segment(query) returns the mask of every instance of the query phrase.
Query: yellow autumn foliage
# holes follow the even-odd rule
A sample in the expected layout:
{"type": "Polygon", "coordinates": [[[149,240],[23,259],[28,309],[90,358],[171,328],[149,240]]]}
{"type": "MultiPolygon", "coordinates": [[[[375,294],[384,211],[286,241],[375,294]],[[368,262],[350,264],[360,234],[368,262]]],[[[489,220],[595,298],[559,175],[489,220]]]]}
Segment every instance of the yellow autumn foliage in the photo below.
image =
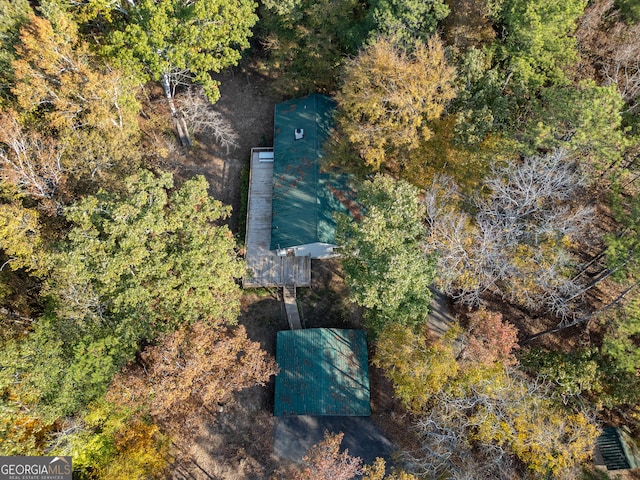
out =
{"type": "Polygon", "coordinates": [[[476,146],[465,146],[456,142],[454,130],[457,120],[456,114],[450,114],[428,122],[433,134],[429,139],[422,141],[417,149],[406,154],[404,169],[398,173],[400,177],[419,187],[427,188],[437,175],[446,175],[452,177],[464,193],[468,195],[478,191],[482,186],[482,182],[490,170],[491,166],[510,161],[516,148],[515,142],[496,134],[488,135],[486,139],[476,146]]]}
{"type": "Polygon", "coordinates": [[[503,372],[495,375],[491,381],[477,384],[474,393],[481,400],[468,418],[468,425],[472,427],[470,431],[470,439],[483,444],[495,444],[506,448],[521,460],[534,473],[541,476],[551,476],[555,478],[571,478],[576,467],[590,458],[598,432],[593,422],[582,412],[570,412],[554,403],[544,390],[517,376],[512,378],[503,372]]]}
{"type": "Polygon", "coordinates": [[[376,352],[372,362],[376,366],[383,369],[388,378],[393,382],[396,395],[408,409],[417,412],[422,411],[432,397],[441,391],[451,378],[455,377],[458,372],[458,365],[453,350],[453,341],[457,334],[457,328],[451,329],[445,338],[431,342],[422,334],[416,333],[410,328],[399,325],[391,324],[384,329],[380,335],[377,343],[376,352]]]}
{"type": "Polygon", "coordinates": [[[40,234],[40,228],[38,214],[36,210],[23,207],[18,202],[0,205],[0,248],[9,259],[8,266],[14,270],[24,268],[36,274],[43,274],[46,268],[47,258],[40,234]]]}
{"type": "Polygon", "coordinates": [[[433,132],[427,121],[439,118],[448,102],[455,97],[453,82],[455,74],[453,68],[446,63],[443,43],[434,35],[426,45],[418,43],[412,53],[408,54],[389,40],[380,38],[366,48],[355,58],[346,64],[342,87],[336,98],[341,112],[338,118],[339,127],[359,153],[365,164],[375,170],[399,164],[401,155],[418,148],[420,142],[432,138],[433,132]]]}
{"type": "Polygon", "coordinates": [[[85,474],[81,477],[99,480],[147,480],[167,478],[167,468],[171,460],[170,451],[171,439],[160,432],[159,427],[147,418],[143,411],[135,411],[121,404],[101,400],[90,405],[88,411],[83,419],[85,429],[71,435],[69,442],[69,451],[55,452],[74,456],[74,474],[85,474]]]}
{"type": "Polygon", "coordinates": [[[363,475],[362,480],[417,480],[417,477],[402,470],[397,470],[394,468],[391,473],[385,475],[386,471],[386,461],[378,456],[373,464],[363,466],[361,470],[363,475]]]}

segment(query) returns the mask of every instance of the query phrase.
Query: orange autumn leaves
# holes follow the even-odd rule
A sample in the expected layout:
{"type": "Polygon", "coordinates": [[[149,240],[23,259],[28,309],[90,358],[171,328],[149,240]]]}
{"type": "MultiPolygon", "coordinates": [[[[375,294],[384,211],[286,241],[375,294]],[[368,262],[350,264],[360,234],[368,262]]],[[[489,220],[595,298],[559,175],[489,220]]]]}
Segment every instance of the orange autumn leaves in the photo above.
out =
{"type": "Polygon", "coordinates": [[[115,378],[110,393],[121,402],[133,404],[148,404],[152,417],[164,425],[171,425],[178,428],[187,424],[194,414],[202,413],[202,409],[216,409],[218,403],[224,403],[235,392],[257,384],[265,384],[277,371],[275,361],[261,348],[260,344],[249,339],[243,326],[230,328],[220,325],[213,326],[203,322],[197,322],[191,326],[162,337],[157,345],[147,347],[141,354],[142,366],[133,366],[115,378]]]}

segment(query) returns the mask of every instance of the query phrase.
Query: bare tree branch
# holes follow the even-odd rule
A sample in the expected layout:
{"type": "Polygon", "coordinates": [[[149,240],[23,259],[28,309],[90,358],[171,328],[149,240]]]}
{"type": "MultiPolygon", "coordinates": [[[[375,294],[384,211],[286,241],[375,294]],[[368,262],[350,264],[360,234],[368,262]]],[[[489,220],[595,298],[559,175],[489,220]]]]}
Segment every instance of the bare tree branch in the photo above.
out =
{"type": "Polygon", "coordinates": [[[211,135],[220,146],[226,149],[227,153],[239,147],[239,136],[229,121],[219,112],[213,109],[213,105],[205,98],[202,87],[191,87],[183,94],[179,100],[179,107],[189,127],[196,133],[206,135],[211,135]]]}
{"type": "Polygon", "coordinates": [[[576,305],[584,291],[576,276],[572,273],[577,261],[567,248],[572,239],[582,234],[589,224],[593,209],[579,203],[577,199],[586,182],[574,163],[569,160],[567,152],[559,150],[544,157],[533,157],[495,169],[485,183],[489,191],[487,196],[475,198],[476,213],[474,217],[464,213],[456,203],[460,203],[459,194],[451,179],[444,177],[436,178],[424,198],[427,214],[428,235],[424,247],[427,252],[437,253],[439,262],[439,287],[447,293],[467,304],[478,305],[483,294],[491,293],[532,310],[547,309],[564,320],[575,315],[576,305]]]}

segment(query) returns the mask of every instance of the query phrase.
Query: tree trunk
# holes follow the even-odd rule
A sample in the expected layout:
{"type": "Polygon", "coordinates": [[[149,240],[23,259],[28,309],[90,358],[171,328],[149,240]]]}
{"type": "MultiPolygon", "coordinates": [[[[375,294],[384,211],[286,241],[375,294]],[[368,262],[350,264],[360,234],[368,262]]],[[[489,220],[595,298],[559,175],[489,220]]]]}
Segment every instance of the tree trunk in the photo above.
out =
{"type": "Polygon", "coordinates": [[[571,280],[572,282],[575,281],[587,271],[593,264],[597,262],[604,257],[607,251],[606,247],[604,250],[603,250],[595,257],[584,266],[582,268],[580,272],[574,276],[571,280]]]}
{"type": "Polygon", "coordinates": [[[181,144],[186,147],[192,146],[192,142],[184,119],[181,113],[176,109],[172,92],[170,87],[170,83],[168,74],[164,74],[162,78],[162,84],[170,109],[181,144]]]}

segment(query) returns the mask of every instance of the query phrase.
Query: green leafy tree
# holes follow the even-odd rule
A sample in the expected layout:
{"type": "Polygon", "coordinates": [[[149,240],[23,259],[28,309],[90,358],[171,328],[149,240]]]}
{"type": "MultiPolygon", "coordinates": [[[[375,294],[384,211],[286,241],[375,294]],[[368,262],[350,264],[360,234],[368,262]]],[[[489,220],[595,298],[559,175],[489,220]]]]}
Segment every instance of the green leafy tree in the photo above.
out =
{"type": "Polygon", "coordinates": [[[97,196],[89,196],[67,210],[66,218],[73,223],[68,242],[59,254],[57,269],[48,284],[48,293],[61,300],[56,307],[57,318],[67,321],[70,334],[101,324],[105,315],[118,323],[125,320],[137,338],[152,339],[158,333],[200,320],[219,319],[231,323],[235,322],[239,311],[240,290],[233,280],[242,276],[244,267],[234,251],[235,243],[232,235],[226,226],[215,226],[215,222],[228,216],[231,209],[208,196],[206,179],[197,177],[184,183],[180,189],[174,189],[172,175],[165,173],[157,177],[146,170],[126,180],[126,193],[121,195],[101,191],[97,196]]]}
{"type": "Polygon", "coordinates": [[[522,130],[521,138],[535,149],[548,150],[562,148],[578,151],[587,157],[587,161],[582,162],[593,170],[601,172],[619,163],[628,141],[622,126],[622,112],[624,103],[615,86],[600,87],[591,81],[585,81],[576,86],[543,88],[538,100],[533,103],[533,111],[531,117],[522,130]]]}
{"type": "Polygon", "coordinates": [[[205,95],[212,104],[219,99],[219,83],[211,78],[212,73],[237,64],[241,57],[241,51],[249,46],[248,40],[252,33],[251,29],[258,19],[255,13],[256,3],[251,0],[142,0],[130,2],[122,7],[119,22],[114,22],[115,28],[110,31],[103,51],[106,55],[115,59],[117,64],[135,73],[143,81],[150,79],[161,82],[179,138],[184,147],[192,144],[188,127],[176,107],[174,100],[176,88],[180,85],[200,84],[205,95]]]}
{"type": "Polygon", "coordinates": [[[538,349],[533,349],[522,357],[521,362],[524,370],[545,379],[554,385],[553,391],[565,401],[578,399],[581,394],[599,394],[602,390],[601,370],[597,360],[597,352],[589,349],[579,349],[566,353],[555,351],[545,351],[538,349]]]}
{"type": "Polygon", "coordinates": [[[535,375],[552,384],[551,395],[566,404],[581,405],[586,401],[598,408],[615,409],[623,408],[628,411],[636,410],[640,397],[640,381],[637,376],[637,348],[633,344],[633,334],[626,336],[634,328],[629,329],[629,324],[619,319],[612,321],[601,348],[581,348],[569,352],[549,351],[534,349],[522,357],[523,368],[532,375],[535,375]]]}
{"type": "Polygon", "coordinates": [[[636,24],[640,21],[640,5],[633,0],[617,0],[616,3],[618,7],[625,17],[629,23],[636,24]]]}
{"type": "Polygon", "coordinates": [[[526,91],[534,90],[545,85],[560,85],[568,83],[568,71],[578,60],[576,42],[573,36],[577,26],[577,21],[582,15],[587,4],[586,0],[569,0],[562,2],[551,0],[504,0],[499,16],[500,22],[504,30],[504,41],[497,47],[508,74],[517,88],[522,88],[526,91]]]}
{"type": "Polygon", "coordinates": [[[11,63],[15,57],[15,52],[13,48],[19,41],[18,34],[23,24],[27,22],[30,15],[32,15],[32,11],[28,0],[0,0],[0,98],[6,98],[9,92],[7,88],[13,81],[13,77],[11,63]]]}
{"type": "Polygon", "coordinates": [[[640,336],[640,300],[636,299],[623,309],[609,326],[603,340],[603,346],[602,351],[606,355],[616,364],[619,369],[630,373],[634,373],[640,370],[640,347],[636,341],[640,336]]]}
{"type": "Polygon", "coordinates": [[[409,1],[395,0],[375,0],[370,2],[368,20],[371,24],[371,34],[375,37],[380,36],[389,39],[408,50],[413,48],[417,39],[427,44],[429,37],[435,33],[439,22],[446,18],[449,13],[449,8],[446,2],[439,0],[413,0],[409,1]]]}
{"type": "Polygon", "coordinates": [[[443,44],[438,37],[432,37],[427,44],[418,43],[409,55],[391,41],[381,38],[362,50],[358,56],[346,63],[341,90],[337,96],[339,112],[337,119],[341,133],[350,141],[366,165],[375,170],[379,170],[383,167],[396,167],[402,163],[404,156],[418,147],[421,141],[428,140],[433,134],[428,122],[438,118],[443,113],[445,106],[456,94],[453,88],[454,70],[446,63],[443,44]]]}
{"type": "Polygon", "coordinates": [[[455,113],[456,129],[455,142],[465,146],[477,145],[486,139],[489,134],[507,130],[512,123],[512,116],[516,106],[516,98],[510,95],[505,95],[504,88],[506,80],[506,75],[495,63],[495,52],[489,48],[480,49],[472,47],[457,58],[457,85],[458,95],[451,103],[450,113],[455,113]]]}
{"type": "Polygon", "coordinates": [[[435,275],[433,259],[423,254],[419,243],[424,233],[423,220],[425,211],[419,200],[417,189],[402,181],[397,182],[388,177],[380,175],[364,183],[359,191],[359,200],[364,208],[364,216],[356,222],[343,216],[338,222],[337,242],[344,249],[342,262],[345,272],[351,300],[366,309],[366,316],[372,329],[378,332],[386,323],[397,323],[405,325],[416,325],[424,322],[430,306],[431,296],[429,288],[435,275]]]}
{"type": "MultiPolygon", "coordinates": [[[[66,376],[66,368],[69,363],[64,361],[60,340],[51,335],[42,327],[27,335],[17,338],[3,339],[0,355],[0,363],[3,367],[0,371],[0,424],[0,441],[4,454],[20,454],[21,448],[40,455],[45,446],[45,435],[52,430],[55,420],[61,416],[59,404],[69,400],[67,392],[72,383],[66,376]]],[[[76,392],[76,396],[82,396],[84,392],[76,392]]]]}
{"type": "Polygon", "coordinates": [[[611,276],[620,283],[632,280],[637,284],[640,280],[640,198],[624,194],[618,185],[614,185],[611,194],[611,207],[619,227],[618,232],[613,232],[605,235],[604,239],[606,247],[605,255],[606,265],[611,276]]]}
{"type": "Polygon", "coordinates": [[[355,55],[366,37],[368,29],[364,21],[367,11],[367,4],[361,0],[293,0],[282,2],[278,0],[265,0],[261,12],[261,20],[258,25],[261,42],[267,54],[266,69],[271,76],[276,71],[277,77],[274,81],[274,88],[284,95],[311,93],[318,90],[323,91],[335,90],[341,66],[346,55],[355,55]]]}
{"type": "Polygon", "coordinates": [[[236,255],[233,236],[226,226],[216,226],[216,222],[228,215],[229,209],[208,196],[206,182],[201,176],[185,182],[180,189],[174,189],[171,174],[156,177],[146,170],[126,180],[127,192],[122,194],[103,192],[86,198],[66,211],[66,218],[73,224],[66,241],[54,255],[54,267],[44,289],[51,302],[50,311],[36,324],[34,332],[19,342],[14,342],[3,353],[5,387],[29,409],[36,405],[48,422],[71,413],[104,393],[114,374],[127,362],[132,360],[142,341],[151,341],[160,334],[197,321],[235,322],[239,311],[240,290],[234,279],[243,276],[243,265],[236,255]]]}
{"type": "Polygon", "coordinates": [[[637,412],[640,401],[640,379],[637,373],[640,368],[640,348],[638,342],[640,335],[640,323],[639,300],[636,298],[606,317],[605,333],[599,355],[595,358],[600,367],[602,390],[596,398],[607,407],[619,407],[623,406],[630,410],[635,409],[637,412]]]}
{"type": "Polygon", "coordinates": [[[255,13],[256,4],[251,0],[140,0],[125,4],[126,13],[109,36],[108,43],[105,49],[108,55],[117,58],[122,65],[128,66],[144,78],[162,82],[168,99],[172,101],[175,87],[184,82],[194,82],[202,85],[209,100],[214,103],[219,97],[218,84],[209,74],[237,64],[241,56],[241,50],[249,46],[248,39],[257,20],[255,13]]]}

